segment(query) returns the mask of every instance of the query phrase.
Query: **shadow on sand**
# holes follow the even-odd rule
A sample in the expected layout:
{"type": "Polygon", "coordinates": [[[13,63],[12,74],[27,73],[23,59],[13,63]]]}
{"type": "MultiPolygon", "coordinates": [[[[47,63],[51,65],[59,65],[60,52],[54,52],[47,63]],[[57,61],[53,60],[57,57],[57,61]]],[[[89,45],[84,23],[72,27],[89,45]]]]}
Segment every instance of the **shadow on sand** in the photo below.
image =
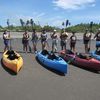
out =
{"type": "MultiPolygon", "coordinates": [[[[15,52],[25,54],[25,51],[17,51],[15,52]]],[[[26,52],[29,53],[33,53],[31,52],[26,52]]]]}
{"type": "Polygon", "coordinates": [[[74,65],[76,64],[70,64],[76,67],[80,68],[87,71],[92,72],[98,74],[100,74],[100,72],[91,68],[87,68],[82,66],[74,65]]]}
{"type": "Polygon", "coordinates": [[[1,64],[5,71],[7,71],[9,74],[14,76],[18,74],[14,72],[8,68],[3,64],[2,59],[1,60],[1,64]]]}
{"type": "Polygon", "coordinates": [[[53,69],[49,68],[41,63],[36,56],[36,61],[42,66],[48,70],[56,74],[61,76],[65,76],[65,74],[60,72],[53,69]]]}

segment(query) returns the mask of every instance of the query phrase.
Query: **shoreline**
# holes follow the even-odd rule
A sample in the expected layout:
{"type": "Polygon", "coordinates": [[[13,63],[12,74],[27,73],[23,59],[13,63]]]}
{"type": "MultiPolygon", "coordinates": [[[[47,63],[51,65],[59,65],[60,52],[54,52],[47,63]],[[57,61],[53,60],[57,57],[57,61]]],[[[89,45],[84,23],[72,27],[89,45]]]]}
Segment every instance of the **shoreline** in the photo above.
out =
{"type": "MultiPolygon", "coordinates": [[[[25,32],[10,32],[11,36],[11,38],[22,38],[23,37],[23,33],[25,32]]],[[[83,38],[83,33],[76,33],[77,38],[78,40],[82,40],[83,38]]],[[[48,37],[50,40],[50,37],[51,39],[50,34],[52,34],[52,32],[47,32],[48,37]]],[[[0,32],[0,40],[2,37],[3,32],[0,32]]],[[[28,32],[30,36],[31,39],[32,33],[33,32],[28,32]]],[[[38,36],[40,37],[41,32],[37,32],[38,36]]],[[[68,39],[69,39],[72,34],[71,33],[67,33],[69,34],[68,39]]],[[[93,39],[94,35],[95,34],[92,34],[92,40],[95,40],[93,39]]],[[[60,33],[56,33],[58,34],[58,39],[60,34],[60,33]]]]}

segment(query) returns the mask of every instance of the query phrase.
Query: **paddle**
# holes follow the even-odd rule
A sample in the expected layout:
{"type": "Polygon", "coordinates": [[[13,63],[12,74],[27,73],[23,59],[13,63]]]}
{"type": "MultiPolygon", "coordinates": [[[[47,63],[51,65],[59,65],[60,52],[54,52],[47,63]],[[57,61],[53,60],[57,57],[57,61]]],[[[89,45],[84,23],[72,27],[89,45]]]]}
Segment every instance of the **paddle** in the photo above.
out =
{"type": "MultiPolygon", "coordinates": [[[[93,21],[91,21],[90,24],[89,29],[90,27],[90,34],[92,34],[92,33],[93,21]]],[[[90,38],[89,45],[88,52],[90,52],[91,43],[91,39],[90,38]]]]}
{"type": "MultiPolygon", "coordinates": [[[[11,37],[10,38],[10,52],[12,49],[11,37]]],[[[9,33],[10,35],[10,30],[9,33]]]]}
{"type": "MultiPolygon", "coordinates": [[[[11,39],[10,35],[10,31],[9,32],[9,36],[10,44],[10,48],[9,48],[11,52],[12,48],[11,39]]],[[[8,30],[10,25],[9,19],[7,19],[7,22],[8,30]]]]}

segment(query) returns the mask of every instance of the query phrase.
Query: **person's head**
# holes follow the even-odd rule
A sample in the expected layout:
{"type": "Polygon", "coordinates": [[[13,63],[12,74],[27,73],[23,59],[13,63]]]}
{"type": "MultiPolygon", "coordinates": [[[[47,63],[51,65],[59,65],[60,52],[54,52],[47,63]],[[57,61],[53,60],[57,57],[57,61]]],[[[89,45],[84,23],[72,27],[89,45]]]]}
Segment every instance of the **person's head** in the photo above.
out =
{"type": "Polygon", "coordinates": [[[64,33],[64,29],[61,29],[61,33],[64,33]]]}
{"type": "Polygon", "coordinates": [[[35,29],[32,30],[34,34],[35,32],[36,34],[36,30],[35,29]]]}
{"type": "Polygon", "coordinates": [[[46,31],[45,30],[44,28],[42,31],[42,32],[44,35],[46,31]]]}
{"type": "Polygon", "coordinates": [[[75,32],[73,30],[72,35],[75,35],[75,32]]]}
{"type": "Polygon", "coordinates": [[[100,32],[100,28],[99,27],[98,32],[100,32]]]}
{"type": "Polygon", "coordinates": [[[53,32],[55,35],[56,31],[55,28],[53,32]]]}
{"type": "Polygon", "coordinates": [[[25,34],[29,33],[27,32],[29,31],[25,30],[25,34]]]}
{"type": "Polygon", "coordinates": [[[7,33],[7,30],[4,30],[4,33],[7,33]]]}
{"type": "Polygon", "coordinates": [[[85,33],[88,33],[89,30],[87,29],[86,28],[85,33]]]}

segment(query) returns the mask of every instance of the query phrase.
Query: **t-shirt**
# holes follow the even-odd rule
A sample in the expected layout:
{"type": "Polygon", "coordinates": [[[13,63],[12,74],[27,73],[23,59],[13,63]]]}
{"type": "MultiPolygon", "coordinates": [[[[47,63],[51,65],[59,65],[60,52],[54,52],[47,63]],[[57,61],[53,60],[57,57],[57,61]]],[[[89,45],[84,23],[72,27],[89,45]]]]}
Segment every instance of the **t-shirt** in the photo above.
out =
{"type": "Polygon", "coordinates": [[[7,33],[3,33],[3,39],[5,40],[9,39],[10,34],[7,33]]]}

